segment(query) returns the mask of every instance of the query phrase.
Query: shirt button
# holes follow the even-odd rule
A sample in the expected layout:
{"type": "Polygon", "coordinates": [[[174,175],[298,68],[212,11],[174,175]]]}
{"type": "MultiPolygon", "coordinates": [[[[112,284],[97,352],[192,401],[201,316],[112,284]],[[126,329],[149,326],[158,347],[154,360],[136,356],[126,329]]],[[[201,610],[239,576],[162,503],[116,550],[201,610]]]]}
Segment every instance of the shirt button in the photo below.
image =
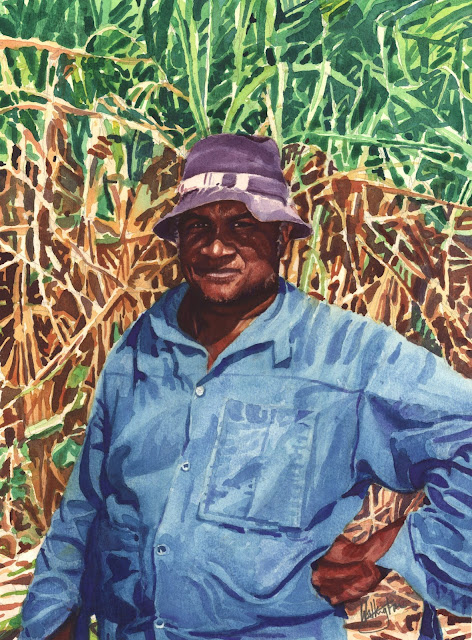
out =
{"type": "Polygon", "coordinates": [[[202,386],[198,386],[195,388],[195,392],[198,397],[204,396],[203,395],[205,391],[205,388],[202,386]]]}
{"type": "Polygon", "coordinates": [[[156,550],[158,555],[164,555],[168,552],[168,548],[167,546],[163,544],[159,544],[158,546],[157,544],[156,550]]]}
{"type": "Polygon", "coordinates": [[[164,628],[165,626],[165,621],[159,618],[154,623],[155,628],[160,629],[164,628]]]}
{"type": "Polygon", "coordinates": [[[181,468],[182,471],[188,471],[190,468],[190,462],[186,461],[187,462],[182,463],[180,468],[181,468]]]}

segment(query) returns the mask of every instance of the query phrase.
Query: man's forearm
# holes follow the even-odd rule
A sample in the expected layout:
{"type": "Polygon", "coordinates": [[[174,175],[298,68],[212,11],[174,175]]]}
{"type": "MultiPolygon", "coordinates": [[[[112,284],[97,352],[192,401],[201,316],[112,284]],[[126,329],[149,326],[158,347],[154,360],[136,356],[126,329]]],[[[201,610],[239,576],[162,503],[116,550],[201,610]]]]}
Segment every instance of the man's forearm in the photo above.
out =
{"type": "Polygon", "coordinates": [[[373,534],[365,543],[359,544],[352,543],[343,535],[339,536],[325,555],[313,564],[312,583],[319,593],[330,601],[333,605],[358,599],[376,587],[376,586],[388,572],[388,568],[378,567],[376,563],[387,551],[391,546],[405,520],[403,517],[373,534]]]}

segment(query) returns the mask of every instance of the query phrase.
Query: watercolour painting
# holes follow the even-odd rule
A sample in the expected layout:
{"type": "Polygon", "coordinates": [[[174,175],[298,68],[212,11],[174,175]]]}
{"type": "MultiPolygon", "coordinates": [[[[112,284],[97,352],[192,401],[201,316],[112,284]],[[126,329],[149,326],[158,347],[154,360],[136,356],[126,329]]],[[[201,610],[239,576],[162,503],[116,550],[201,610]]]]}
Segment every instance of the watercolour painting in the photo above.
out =
{"type": "MultiPolygon", "coordinates": [[[[282,261],[282,276],[313,297],[372,318],[443,358],[463,376],[472,378],[472,4],[467,0],[78,0],[0,0],[0,364],[1,370],[0,475],[0,640],[14,639],[21,624],[21,605],[31,581],[35,558],[83,443],[91,399],[108,352],[137,316],[183,279],[174,245],[153,235],[153,223],[173,208],[187,153],[199,139],[221,132],[271,135],[281,151],[284,173],[303,218],[314,226],[311,239],[291,242],[282,261]]],[[[348,639],[417,639],[423,609],[421,599],[398,574],[390,573],[371,596],[369,607],[384,607],[366,622],[364,601],[347,606],[348,639]]],[[[423,504],[424,493],[398,494],[373,484],[361,511],[344,532],[356,544],[423,504]]],[[[445,640],[471,638],[472,622],[440,610],[439,617],[445,640]]],[[[93,620],[89,637],[96,638],[93,620]]]]}

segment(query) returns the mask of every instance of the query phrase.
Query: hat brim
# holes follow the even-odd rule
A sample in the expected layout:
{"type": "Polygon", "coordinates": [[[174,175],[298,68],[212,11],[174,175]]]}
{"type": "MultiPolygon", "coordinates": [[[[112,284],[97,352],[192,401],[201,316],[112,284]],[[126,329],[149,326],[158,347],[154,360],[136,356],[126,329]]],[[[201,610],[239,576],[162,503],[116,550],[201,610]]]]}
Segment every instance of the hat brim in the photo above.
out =
{"type": "Polygon", "coordinates": [[[246,191],[228,187],[213,187],[206,189],[200,189],[184,194],[172,211],[154,225],[153,230],[159,237],[175,242],[176,238],[176,225],[178,217],[188,211],[203,205],[225,200],[236,200],[244,203],[252,215],[261,222],[287,222],[293,225],[291,237],[295,239],[305,238],[311,235],[313,231],[311,225],[302,221],[290,204],[285,203],[273,197],[253,194],[246,191]]]}

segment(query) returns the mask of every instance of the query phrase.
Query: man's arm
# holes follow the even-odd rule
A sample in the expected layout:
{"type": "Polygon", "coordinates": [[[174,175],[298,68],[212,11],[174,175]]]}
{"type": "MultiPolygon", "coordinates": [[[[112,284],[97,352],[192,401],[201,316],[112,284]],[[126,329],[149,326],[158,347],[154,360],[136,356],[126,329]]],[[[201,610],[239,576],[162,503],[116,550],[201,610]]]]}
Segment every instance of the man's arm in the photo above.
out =
{"type": "MultiPolygon", "coordinates": [[[[424,488],[429,502],[418,511],[410,514],[395,540],[388,551],[378,559],[379,566],[398,571],[421,597],[434,605],[460,615],[472,615],[472,383],[453,371],[440,359],[386,330],[387,337],[383,351],[375,359],[377,363],[359,404],[359,442],[354,456],[359,478],[367,478],[394,490],[409,492],[424,488]]],[[[376,555],[366,543],[367,563],[376,555]]]]}
{"type": "Polygon", "coordinates": [[[342,534],[336,538],[332,546],[324,556],[312,564],[312,583],[321,595],[325,597],[334,605],[359,599],[374,589],[389,571],[376,564],[392,545],[405,519],[404,517],[375,532],[365,543],[357,544],[352,542],[342,534]]]}
{"type": "Polygon", "coordinates": [[[99,480],[102,467],[104,447],[104,429],[106,425],[106,413],[104,401],[104,375],[98,384],[83,447],[75,465],[60,505],[53,517],[49,531],[43,543],[36,562],[35,574],[22,610],[22,620],[23,630],[20,635],[20,640],[43,640],[68,628],[66,621],[73,619],[80,609],[82,602],[81,584],[86,566],[86,551],[91,526],[100,507],[102,498],[99,486],[99,480]]]}

